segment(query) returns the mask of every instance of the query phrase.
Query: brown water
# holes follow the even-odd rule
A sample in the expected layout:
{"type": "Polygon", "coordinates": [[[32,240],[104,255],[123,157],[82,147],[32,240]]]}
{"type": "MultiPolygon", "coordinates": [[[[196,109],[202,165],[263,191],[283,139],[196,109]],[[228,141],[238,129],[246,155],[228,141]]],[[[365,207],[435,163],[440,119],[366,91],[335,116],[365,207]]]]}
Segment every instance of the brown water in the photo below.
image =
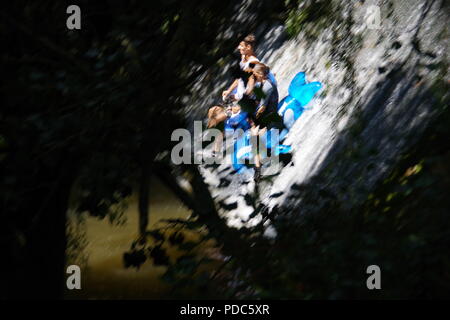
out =
{"type": "MultiPolygon", "coordinates": [[[[138,237],[138,217],[137,198],[135,194],[129,200],[129,205],[124,215],[126,222],[122,225],[113,225],[107,219],[101,220],[91,217],[85,217],[85,233],[87,244],[82,253],[88,256],[87,266],[82,267],[82,290],[67,290],[66,297],[70,299],[139,299],[143,298],[152,299],[159,299],[170,298],[170,286],[162,281],[160,277],[166,269],[162,266],[154,266],[151,261],[146,261],[138,270],[134,268],[125,268],[123,262],[123,254],[130,249],[130,245],[138,237]]],[[[157,178],[152,178],[150,205],[150,220],[149,229],[155,227],[161,219],[176,218],[187,218],[190,212],[157,178]]],[[[169,256],[173,257],[176,253],[168,251],[169,256]]]]}

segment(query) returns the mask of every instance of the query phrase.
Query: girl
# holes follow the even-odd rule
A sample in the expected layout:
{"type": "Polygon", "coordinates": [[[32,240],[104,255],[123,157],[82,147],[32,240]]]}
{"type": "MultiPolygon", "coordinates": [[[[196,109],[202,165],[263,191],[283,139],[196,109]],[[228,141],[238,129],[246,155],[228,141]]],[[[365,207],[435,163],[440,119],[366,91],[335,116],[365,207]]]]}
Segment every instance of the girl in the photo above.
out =
{"type": "Polygon", "coordinates": [[[230,94],[234,93],[234,100],[240,100],[245,89],[248,76],[247,76],[241,72],[245,72],[250,73],[251,71],[248,64],[259,62],[258,58],[256,58],[254,50],[255,46],[255,37],[251,34],[244,38],[239,44],[238,49],[241,55],[241,60],[239,64],[240,73],[235,74],[235,79],[231,85],[227,90],[223,91],[222,96],[225,101],[230,95],[230,94]]]}
{"type": "Polygon", "coordinates": [[[249,82],[254,82],[251,86],[253,87],[250,93],[250,85],[247,89],[246,94],[251,95],[255,101],[254,114],[257,123],[262,129],[278,119],[272,119],[277,112],[278,100],[279,97],[277,87],[269,78],[270,69],[265,65],[261,63],[257,63],[252,71],[252,78],[249,82]]]}
{"type": "MultiPolygon", "coordinates": [[[[253,94],[256,100],[250,123],[252,136],[260,136],[267,132],[267,127],[272,128],[276,127],[281,129],[282,125],[282,120],[277,113],[278,97],[278,92],[276,84],[271,81],[268,76],[271,70],[265,65],[261,63],[257,63],[254,67],[252,73],[254,83],[253,94]]],[[[253,146],[255,169],[254,181],[258,184],[261,174],[261,157],[259,153],[259,148],[258,141],[261,139],[257,139],[257,145],[253,146]]]]}
{"type": "MultiPolygon", "coordinates": [[[[225,101],[229,98],[234,101],[239,101],[248,91],[252,91],[253,85],[251,77],[249,78],[252,72],[253,66],[261,61],[255,56],[255,35],[250,34],[241,41],[238,47],[238,49],[241,55],[241,59],[239,63],[239,70],[235,71],[233,75],[235,79],[231,85],[227,90],[223,91],[222,96],[223,100],[225,101]],[[248,84],[248,80],[250,80],[248,84]]],[[[274,75],[269,71],[268,77],[275,86],[277,85],[274,75]]]]}

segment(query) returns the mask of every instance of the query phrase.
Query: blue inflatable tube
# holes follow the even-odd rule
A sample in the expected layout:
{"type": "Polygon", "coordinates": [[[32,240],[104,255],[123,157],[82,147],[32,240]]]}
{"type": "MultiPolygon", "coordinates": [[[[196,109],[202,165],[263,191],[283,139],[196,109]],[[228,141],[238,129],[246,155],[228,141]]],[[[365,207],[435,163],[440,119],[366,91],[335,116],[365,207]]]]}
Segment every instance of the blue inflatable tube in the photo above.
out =
{"type": "Polygon", "coordinates": [[[293,125],[296,120],[300,117],[303,112],[305,107],[313,98],[317,92],[321,89],[322,85],[320,82],[316,82],[306,83],[306,76],[304,72],[299,72],[293,79],[290,84],[288,91],[289,95],[280,101],[278,105],[278,114],[283,118],[283,122],[286,128],[290,129],[293,125]]]}
{"type": "MultiPolygon", "coordinates": [[[[245,162],[248,161],[252,162],[254,157],[252,150],[250,130],[247,130],[241,137],[237,139],[233,147],[232,159],[232,163],[233,167],[238,173],[242,173],[243,171],[247,169],[245,162]]],[[[272,150],[272,154],[276,156],[283,154],[289,153],[291,150],[291,146],[279,144],[281,134],[277,133],[276,129],[271,129],[261,136],[260,137],[260,147],[266,146],[267,148],[272,150]]],[[[261,158],[265,160],[265,157],[261,158]]]]}
{"type": "MultiPolygon", "coordinates": [[[[268,149],[271,149],[273,154],[277,155],[291,152],[291,146],[280,144],[280,141],[283,141],[289,130],[305,110],[305,106],[309,104],[316,94],[323,86],[320,82],[316,82],[306,83],[306,76],[304,72],[298,72],[291,82],[288,89],[288,95],[278,103],[278,114],[282,117],[285,128],[280,132],[275,132],[276,129],[269,129],[264,135],[260,137],[260,141],[266,145],[268,149]]],[[[247,160],[252,161],[253,157],[250,135],[250,131],[248,129],[243,136],[237,139],[233,147],[232,162],[233,167],[239,174],[247,169],[245,162],[247,160]]],[[[242,124],[241,128],[245,129],[242,124]]]]}

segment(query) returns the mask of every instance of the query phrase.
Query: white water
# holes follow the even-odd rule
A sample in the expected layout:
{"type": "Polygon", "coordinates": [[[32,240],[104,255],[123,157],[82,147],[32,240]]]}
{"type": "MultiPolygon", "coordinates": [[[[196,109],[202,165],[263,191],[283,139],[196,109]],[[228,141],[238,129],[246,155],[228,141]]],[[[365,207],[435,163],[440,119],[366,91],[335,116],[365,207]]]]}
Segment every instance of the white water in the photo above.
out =
{"type": "MultiPolygon", "coordinates": [[[[286,142],[294,147],[293,164],[285,167],[271,183],[263,183],[259,200],[271,208],[275,206],[287,206],[295,213],[299,210],[302,194],[290,188],[294,185],[318,183],[317,187],[330,189],[349,188],[358,191],[362,198],[357,198],[352,201],[364,198],[373,187],[393,166],[401,153],[415,142],[433,116],[433,101],[426,92],[431,84],[438,76],[439,70],[426,67],[448,59],[448,33],[443,33],[449,13],[439,9],[443,1],[408,0],[404,1],[352,1],[332,1],[339,8],[332,17],[328,17],[326,27],[319,30],[313,25],[307,25],[294,40],[284,40],[284,26],[275,26],[258,34],[264,45],[259,48],[258,56],[270,66],[278,81],[280,98],[286,96],[288,85],[297,72],[306,71],[307,81],[321,81],[324,86],[291,130],[286,142]],[[381,29],[368,29],[365,18],[368,5],[377,4],[381,9],[381,29]],[[352,161],[342,161],[342,155],[357,150],[360,156],[352,161]],[[331,164],[330,171],[317,182],[313,182],[314,176],[320,176],[325,167],[331,164]],[[360,130],[353,134],[348,130],[350,126],[360,122],[360,130]],[[414,39],[419,41],[422,53],[415,50],[413,46],[414,39]],[[314,40],[307,40],[312,33],[318,35],[314,40]],[[269,195],[281,194],[276,198],[269,195]]],[[[254,185],[250,176],[230,175],[229,164],[223,164],[217,169],[203,168],[202,172],[216,201],[228,204],[237,203],[237,209],[221,211],[233,227],[252,226],[261,221],[261,216],[250,219],[253,208],[245,202],[244,195],[253,193],[254,185]],[[221,179],[229,180],[231,184],[225,187],[219,186],[221,179]]],[[[199,104],[205,109],[211,98],[195,102],[192,108],[196,108],[199,104]]],[[[209,97],[220,94],[226,83],[221,83],[209,97]]],[[[445,80],[449,79],[447,70],[445,80]]],[[[349,206],[355,203],[349,201],[349,206]]]]}

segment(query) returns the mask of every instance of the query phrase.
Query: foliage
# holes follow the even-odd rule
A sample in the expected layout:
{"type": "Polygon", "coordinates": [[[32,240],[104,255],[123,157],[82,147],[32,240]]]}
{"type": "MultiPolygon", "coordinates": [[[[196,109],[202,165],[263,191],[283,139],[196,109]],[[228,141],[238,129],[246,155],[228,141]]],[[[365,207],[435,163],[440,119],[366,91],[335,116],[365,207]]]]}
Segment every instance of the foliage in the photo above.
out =
{"type": "Polygon", "coordinates": [[[286,32],[292,38],[298,35],[307,25],[311,25],[311,29],[323,28],[329,19],[328,19],[333,12],[333,6],[332,2],[319,0],[305,1],[300,1],[286,1],[287,8],[287,16],[285,20],[286,32]]]}
{"type": "Polygon", "coordinates": [[[54,295],[62,283],[62,268],[66,243],[65,234],[65,214],[69,207],[101,218],[114,216],[117,211],[112,210],[138,186],[142,204],[148,200],[148,183],[153,162],[157,154],[171,148],[170,136],[173,129],[184,126],[181,98],[189,95],[193,84],[203,72],[233,51],[240,37],[254,28],[258,19],[264,19],[263,5],[270,6],[269,1],[258,2],[248,8],[256,13],[228,31],[238,2],[185,1],[173,0],[123,2],[114,0],[78,1],[82,14],[82,30],[67,30],[66,25],[66,8],[71,3],[48,1],[37,3],[29,1],[8,3],[2,7],[0,33],[8,48],[1,54],[3,82],[0,90],[4,99],[0,113],[0,176],[0,191],[2,228],[1,241],[7,247],[5,273],[14,275],[7,285],[17,289],[17,295],[22,295],[21,286],[36,282],[35,288],[45,288],[54,295]],[[35,269],[44,275],[34,279],[24,276],[18,265],[35,269]],[[46,276],[55,280],[54,285],[46,285],[46,276]],[[54,250],[48,251],[55,244],[54,250]]]}
{"type": "Polygon", "coordinates": [[[390,173],[367,198],[362,204],[347,210],[345,201],[349,198],[348,191],[334,193],[328,190],[319,190],[313,185],[296,186],[304,200],[301,207],[287,205],[269,212],[261,207],[256,210],[272,221],[278,235],[276,239],[270,240],[262,235],[262,226],[253,230],[239,230],[239,235],[209,230],[209,236],[214,238],[221,253],[228,258],[224,261],[224,267],[209,274],[216,293],[225,298],[318,299],[417,299],[448,298],[450,290],[450,256],[448,250],[450,243],[450,202],[447,195],[450,185],[450,146],[448,138],[450,131],[450,115],[446,93],[449,87],[441,79],[438,87],[442,89],[436,97],[436,107],[440,109],[438,118],[432,123],[419,141],[404,155],[390,173]],[[367,275],[366,270],[369,265],[378,265],[381,269],[381,290],[368,290],[366,286],[367,275]]]}
{"type": "Polygon", "coordinates": [[[251,275],[245,279],[259,290],[257,296],[275,298],[317,298],[321,299],[352,298],[395,298],[427,298],[448,297],[450,278],[448,271],[450,264],[448,249],[450,242],[450,224],[449,219],[450,205],[447,191],[450,187],[450,147],[448,139],[450,124],[449,112],[445,110],[415,147],[410,150],[392,172],[367,199],[364,204],[348,212],[342,209],[345,194],[319,193],[318,201],[330,203],[316,212],[311,212],[297,223],[293,223],[289,208],[281,209],[278,213],[281,218],[274,220],[279,236],[276,241],[261,252],[267,252],[260,257],[254,247],[245,253],[248,269],[251,275]],[[382,290],[368,291],[365,284],[367,277],[366,268],[373,264],[380,266],[382,273],[382,290]]]}
{"type": "Polygon", "coordinates": [[[78,265],[83,269],[87,266],[89,257],[86,251],[88,244],[86,233],[86,229],[85,218],[81,215],[74,214],[74,212],[69,212],[70,217],[68,220],[66,229],[67,239],[66,262],[67,265],[78,265]]]}
{"type": "MultiPolygon", "coordinates": [[[[80,248],[85,244],[66,238],[66,212],[70,208],[102,218],[120,216],[119,203],[138,187],[142,195],[151,192],[144,186],[148,181],[157,155],[171,148],[170,135],[173,129],[184,125],[182,98],[190,95],[192,86],[203,72],[231,54],[241,36],[252,30],[271,13],[271,1],[255,1],[253,18],[230,27],[238,2],[196,0],[129,1],[104,0],[95,2],[79,1],[83,16],[82,30],[68,31],[65,25],[67,3],[54,1],[9,3],[3,5],[0,33],[7,48],[0,56],[4,80],[0,89],[3,99],[0,117],[0,191],[1,214],[0,242],[5,250],[1,273],[8,275],[2,296],[21,297],[25,296],[60,297],[66,245],[80,248]]],[[[168,267],[164,278],[179,288],[195,285],[203,295],[237,298],[428,298],[449,296],[449,205],[446,192],[449,188],[449,118],[447,109],[425,136],[363,205],[348,212],[342,210],[347,194],[333,194],[327,190],[312,190],[315,186],[303,186],[302,192],[314,195],[306,198],[312,208],[318,201],[326,204],[305,216],[298,208],[279,208],[269,214],[263,207],[257,209],[272,220],[280,236],[275,241],[262,237],[262,225],[253,230],[225,230],[207,205],[204,194],[194,194],[194,206],[199,213],[187,221],[175,221],[184,227],[170,234],[163,230],[147,230],[123,257],[127,267],[138,267],[147,261],[168,267]],[[379,264],[383,273],[383,291],[369,292],[365,286],[365,268],[371,264],[379,264]],[[200,257],[196,249],[213,238],[221,257],[212,261],[200,257]],[[174,262],[166,253],[175,246],[179,253],[174,262]],[[199,235],[196,239],[188,239],[186,229],[199,235]],[[213,268],[203,268],[212,262],[213,268]]],[[[286,23],[289,34],[295,35],[307,24],[313,25],[328,14],[331,7],[325,1],[312,1],[300,11],[298,1],[286,3],[289,12],[286,23]]],[[[433,90],[448,92],[448,87],[439,82],[433,90]]]]}

